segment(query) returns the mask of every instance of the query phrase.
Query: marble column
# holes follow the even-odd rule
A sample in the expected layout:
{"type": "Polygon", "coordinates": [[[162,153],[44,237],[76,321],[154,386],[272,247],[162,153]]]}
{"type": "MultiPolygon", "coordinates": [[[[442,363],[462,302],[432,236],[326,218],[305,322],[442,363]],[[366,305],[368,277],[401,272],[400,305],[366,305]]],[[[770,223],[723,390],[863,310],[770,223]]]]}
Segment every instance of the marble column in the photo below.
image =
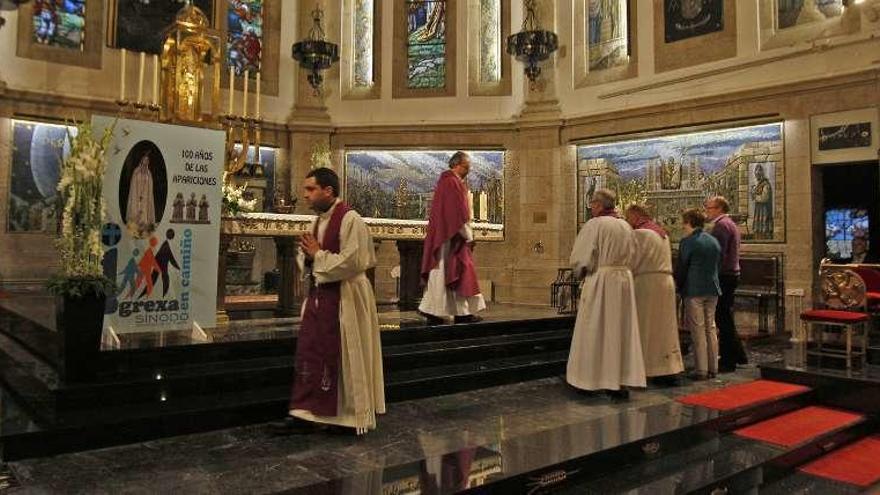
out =
{"type": "MultiPolygon", "coordinates": [[[[339,173],[342,171],[341,162],[331,159],[329,164],[316,159],[316,151],[320,149],[329,149],[333,129],[325,99],[332,94],[338,86],[339,73],[338,62],[330,69],[322,72],[325,81],[318,91],[311,87],[307,79],[309,71],[297,66],[296,71],[294,103],[287,120],[287,124],[290,131],[289,156],[286,164],[288,169],[286,174],[281,174],[286,180],[285,185],[292,198],[301,196],[302,182],[310,169],[320,166],[329,166],[339,173]]],[[[338,2],[319,1],[318,3],[324,11],[323,24],[327,40],[339,44],[340,28],[338,19],[341,14],[338,2]]],[[[317,2],[298,2],[297,23],[297,39],[305,39],[313,25],[312,13],[317,2]]],[[[297,201],[296,213],[311,214],[303,200],[297,201]]]]}
{"type": "Polygon", "coordinates": [[[397,245],[400,257],[400,296],[398,305],[401,310],[416,310],[421,300],[423,288],[421,284],[421,262],[423,247],[423,241],[397,241],[397,245]]]}
{"type": "MultiPolygon", "coordinates": [[[[515,302],[532,304],[542,302],[549,304],[550,285],[554,280],[559,267],[566,266],[574,235],[575,158],[574,147],[560,142],[560,131],[563,123],[561,110],[557,94],[557,52],[548,60],[542,63],[540,77],[533,83],[524,77],[524,102],[520,112],[516,117],[516,136],[508,153],[508,167],[506,174],[505,193],[509,207],[505,214],[506,234],[517,240],[511,277],[512,283],[510,299],[515,302]]],[[[550,0],[537,0],[537,14],[541,28],[559,32],[557,2],[550,0]]],[[[516,70],[523,70],[522,64],[516,63],[516,70]]]]}
{"type": "Polygon", "coordinates": [[[299,271],[296,261],[298,237],[279,236],[274,238],[276,246],[276,261],[280,274],[280,281],[276,311],[277,316],[282,317],[299,316],[303,294],[299,271]]]}

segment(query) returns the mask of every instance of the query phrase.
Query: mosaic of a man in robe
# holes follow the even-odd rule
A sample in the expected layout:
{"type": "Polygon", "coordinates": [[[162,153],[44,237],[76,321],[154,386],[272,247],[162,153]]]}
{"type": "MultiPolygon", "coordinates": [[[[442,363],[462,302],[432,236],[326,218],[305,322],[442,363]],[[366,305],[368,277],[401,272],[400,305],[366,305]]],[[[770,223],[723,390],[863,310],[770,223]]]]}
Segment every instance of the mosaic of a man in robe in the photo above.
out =
{"type": "Polygon", "coordinates": [[[755,184],[752,188],[752,196],[754,203],[754,217],[753,226],[756,236],[760,238],[772,238],[773,232],[773,220],[772,187],[770,182],[766,176],[763,165],[757,164],[754,169],[755,179],[755,184]]]}
{"type": "Polygon", "coordinates": [[[133,232],[140,232],[151,231],[155,223],[155,209],[153,191],[153,178],[151,174],[149,152],[142,156],[138,165],[135,169],[130,182],[127,209],[126,223],[133,232]]]}

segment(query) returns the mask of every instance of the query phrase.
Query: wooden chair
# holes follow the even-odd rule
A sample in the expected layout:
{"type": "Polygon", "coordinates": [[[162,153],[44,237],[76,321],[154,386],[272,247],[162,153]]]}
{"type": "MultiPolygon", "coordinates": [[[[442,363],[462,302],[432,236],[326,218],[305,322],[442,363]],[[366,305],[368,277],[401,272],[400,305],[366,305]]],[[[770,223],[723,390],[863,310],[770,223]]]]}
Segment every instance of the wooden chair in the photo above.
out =
{"type": "Polygon", "coordinates": [[[842,265],[830,265],[823,262],[820,269],[820,282],[824,307],[811,309],[803,312],[800,317],[805,328],[806,342],[804,346],[805,359],[812,355],[817,356],[821,365],[821,357],[831,357],[845,360],[847,370],[851,369],[853,356],[859,356],[862,367],[866,364],[868,341],[868,329],[870,317],[867,311],[866,285],[863,279],[853,270],[842,265]],[[840,329],[844,342],[844,350],[839,349],[839,345],[829,346],[825,339],[824,335],[827,329],[840,329]],[[853,348],[854,339],[858,349],[853,348]]]}

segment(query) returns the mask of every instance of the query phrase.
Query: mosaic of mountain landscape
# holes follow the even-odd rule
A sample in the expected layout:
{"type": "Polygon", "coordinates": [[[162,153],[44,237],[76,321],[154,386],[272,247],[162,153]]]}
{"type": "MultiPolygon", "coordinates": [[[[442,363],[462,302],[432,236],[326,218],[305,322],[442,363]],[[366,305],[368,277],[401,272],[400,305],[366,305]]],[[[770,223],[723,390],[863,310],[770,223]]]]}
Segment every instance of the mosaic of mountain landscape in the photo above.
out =
{"type": "MultiPolygon", "coordinates": [[[[434,188],[441,173],[448,169],[448,160],[455,151],[425,151],[365,150],[346,152],[346,200],[364,216],[380,218],[403,219],[426,219],[429,211],[434,188]]],[[[496,223],[503,223],[503,191],[502,184],[504,151],[469,151],[471,158],[471,169],[468,180],[473,198],[473,210],[475,219],[496,223]]]]}

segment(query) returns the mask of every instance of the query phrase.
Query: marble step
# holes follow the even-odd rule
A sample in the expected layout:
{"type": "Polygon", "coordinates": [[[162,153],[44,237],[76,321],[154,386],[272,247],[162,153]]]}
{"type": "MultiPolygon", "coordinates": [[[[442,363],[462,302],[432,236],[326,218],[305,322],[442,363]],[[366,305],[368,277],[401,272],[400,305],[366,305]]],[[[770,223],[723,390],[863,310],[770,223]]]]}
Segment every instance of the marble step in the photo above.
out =
{"type": "MultiPolygon", "coordinates": [[[[63,384],[54,389],[57,409],[90,408],[96,401],[105,404],[151,402],[163,397],[167,399],[210,393],[234,393],[239,389],[279,385],[288,386],[293,375],[293,361],[291,352],[283,356],[221,362],[199,363],[182,366],[157,367],[118,375],[94,382],[79,384],[63,384]]],[[[494,364],[482,365],[488,360],[530,356],[541,362],[548,353],[567,352],[570,342],[570,330],[551,331],[453,341],[449,340],[389,347],[384,353],[385,372],[389,376],[409,376],[414,373],[421,378],[432,378],[438,374],[470,375],[494,364]]],[[[511,378],[545,376],[531,369],[525,374],[512,373],[511,378]]],[[[414,398],[410,393],[404,393],[404,398],[414,398]]]]}
{"type": "Polygon", "coordinates": [[[794,366],[781,363],[761,364],[760,371],[762,378],[799,384],[813,388],[817,396],[817,401],[821,404],[870,415],[880,415],[880,366],[868,365],[865,369],[845,370],[822,368],[814,366],[794,366]]]}
{"type": "MultiPolygon", "coordinates": [[[[176,396],[167,391],[149,402],[114,405],[95,400],[92,408],[55,413],[51,419],[43,418],[35,422],[37,426],[22,431],[3,427],[0,419],[0,441],[2,445],[3,459],[7,461],[103,447],[279,419],[285,414],[289,398],[289,384],[239,389],[219,394],[176,396]]],[[[394,372],[386,374],[386,393],[389,403],[429,395],[439,395],[557,374],[564,366],[564,359],[557,353],[550,358],[537,359],[530,356],[490,360],[479,366],[451,365],[424,369],[418,374],[406,370],[399,378],[394,372]]]]}
{"type": "Polygon", "coordinates": [[[873,427],[868,419],[864,418],[858,422],[815,437],[793,448],[785,448],[731,434],[727,434],[674,454],[668,454],[656,460],[628,467],[598,479],[576,485],[577,493],[603,494],[608,493],[650,494],[661,493],[711,493],[742,493],[753,491],[769,479],[778,479],[802,463],[868,433],[873,427]]]}
{"type": "Polygon", "coordinates": [[[856,486],[800,472],[795,472],[776,481],[759,487],[758,491],[759,495],[813,495],[817,494],[830,495],[845,495],[865,493],[877,493],[880,489],[880,485],[864,490],[856,486]]]}

